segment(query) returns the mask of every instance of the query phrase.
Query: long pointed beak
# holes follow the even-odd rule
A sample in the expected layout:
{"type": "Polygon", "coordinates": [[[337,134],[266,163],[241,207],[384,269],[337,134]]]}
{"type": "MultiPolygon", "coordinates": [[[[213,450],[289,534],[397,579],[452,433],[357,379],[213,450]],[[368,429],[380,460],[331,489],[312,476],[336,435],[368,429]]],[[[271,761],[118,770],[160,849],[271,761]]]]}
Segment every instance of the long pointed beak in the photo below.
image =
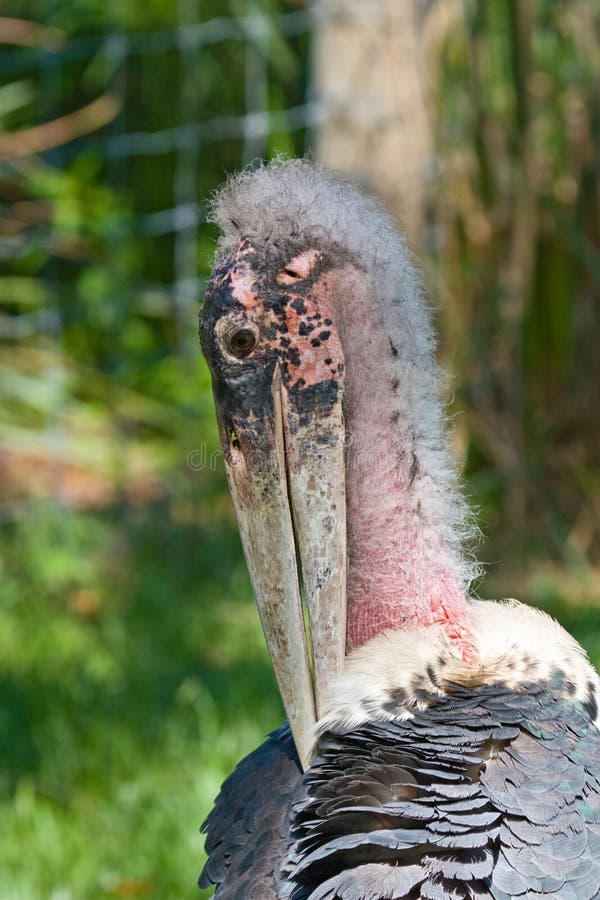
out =
{"type": "Polygon", "coordinates": [[[272,402],[265,404],[265,414],[236,420],[221,407],[217,389],[215,397],[226,461],[226,469],[258,609],[281,695],[303,768],[307,767],[313,745],[313,727],[320,714],[326,687],[343,665],[346,628],[346,533],[345,510],[344,430],[341,393],[311,407],[297,389],[285,387],[276,364],[270,386],[272,402]],[[308,620],[308,639],[305,631],[304,612],[308,620]]]}

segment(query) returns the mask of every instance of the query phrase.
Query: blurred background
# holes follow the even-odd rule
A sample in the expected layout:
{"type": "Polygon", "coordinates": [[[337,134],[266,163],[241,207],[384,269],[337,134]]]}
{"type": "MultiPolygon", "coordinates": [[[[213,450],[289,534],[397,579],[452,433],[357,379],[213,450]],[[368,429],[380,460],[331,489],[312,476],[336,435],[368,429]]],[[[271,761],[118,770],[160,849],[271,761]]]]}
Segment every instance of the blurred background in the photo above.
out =
{"type": "Polygon", "coordinates": [[[203,841],[197,830],[224,778],[282,717],[241,554],[218,449],[207,370],[199,354],[196,318],[217,235],[205,221],[206,200],[228,173],[257,158],[309,153],[376,191],[402,220],[437,312],[456,450],[484,534],[482,595],[518,596],[555,614],[600,662],[600,19],[598,0],[349,0],[308,5],[298,0],[4,0],[0,32],[0,900],[81,900],[89,898],[196,898],[203,841]]]}

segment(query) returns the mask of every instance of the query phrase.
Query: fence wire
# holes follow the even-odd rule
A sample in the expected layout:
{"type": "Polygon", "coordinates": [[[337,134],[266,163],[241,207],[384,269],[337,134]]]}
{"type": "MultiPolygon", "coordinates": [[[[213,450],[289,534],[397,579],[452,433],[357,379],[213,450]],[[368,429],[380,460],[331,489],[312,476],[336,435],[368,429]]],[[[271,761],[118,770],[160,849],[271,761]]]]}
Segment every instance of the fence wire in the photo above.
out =
{"type": "MultiPolygon", "coordinates": [[[[139,159],[172,157],[170,187],[171,203],[150,212],[135,210],[135,230],[148,239],[173,234],[172,281],[162,286],[178,303],[197,299],[203,283],[198,274],[198,231],[205,220],[205,206],[198,190],[198,171],[204,152],[223,141],[239,143],[239,165],[266,155],[269,137],[282,132],[289,134],[313,129],[320,119],[317,105],[305,92],[301,102],[278,109],[269,99],[277,85],[270,64],[271,44],[310,34],[315,20],[308,9],[273,15],[256,12],[236,17],[222,16],[200,23],[200,4],[192,0],[178,0],[176,27],[134,32],[114,31],[100,35],[79,35],[67,38],[55,29],[40,29],[35,37],[38,47],[10,47],[0,57],[0,78],[5,88],[31,81],[36,85],[37,115],[33,125],[64,117],[64,80],[71,77],[75,67],[102,67],[104,78],[94,80],[101,94],[115,99],[120,112],[103,127],[46,149],[41,158],[58,168],[66,167],[83,154],[102,158],[105,166],[104,184],[116,190],[126,189],[125,173],[139,159]],[[179,81],[175,124],[164,128],[151,119],[143,129],[128,127],[128,87],[140,61],[151,60],[159,71],[167,58],[179,81]],[[222,78],[238,78],[241,71],[244,83],[239,88],[238,111],[208,116],[198,115],[198,105],[194,97],[195,70],[203,52],[227,42],[235,44],[235,53],[244,59],[239,72],[222,71],[222,78]]],[[[23,154],[15,154],[15,158],[0,159],[2,178],[8,179],[22,168],[23,154]]],[[[6,262],[12,258],[9,240],[2,253],[6,262]]],[[[52,284],[51,265],[43,274],[47,283],[52,284]]],[[[14,253],[21,252],[17,240],[14,253]]],[[[298,80],[306,80],[302,70],[298,80]]],[[[21,334],[24,324],[15,331],[21,334]]]]}
{"type": "MultiPolygon", "coordinates": [[[[0,496],[0,508],[13,510],[13,499],[37,493],[36,478],[44,483],[41,494],[86,505],[89,497],[115,498],[121,485],[137,484],[135,455],[142,452],[142,470],[153,472],[170,447],[177,466],[190,448],[182,408],[198,420],[206,391],[185,400],[190,375],[199,358],[195,321],[216,234],[206,222],[206,199],[232,170],[278,152],[303,154],[320,116],[307,75],[310,38],[316,21],[309,8],[273,13],[255,11],[206,19],[206,4],[198,0],[174,0],[172,27],[129,29],[111,12],[95,27],[86,26],[78,6],[67,32],[39,21],[0,17],[0,496]],[[117,487],[103,493],[102,479],[117,487]],[[163,368],[170,370],[166,385],[161,382],[163,368]]],[[[213,432],[212,417],[207,415],[203,433],[213,432]]]]}

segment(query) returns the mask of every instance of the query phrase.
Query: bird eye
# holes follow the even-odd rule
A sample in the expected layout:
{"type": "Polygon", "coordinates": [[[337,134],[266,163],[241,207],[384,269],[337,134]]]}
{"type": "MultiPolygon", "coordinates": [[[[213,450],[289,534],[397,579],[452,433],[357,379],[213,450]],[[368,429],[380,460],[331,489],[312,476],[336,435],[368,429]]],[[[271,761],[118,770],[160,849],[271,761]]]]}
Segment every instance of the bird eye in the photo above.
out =
{"type": "Polygon", "coordinates": [[[242,328],[230,334],[228,341],[230,350],[237,356],[244,357],[250,354],[257,344],[257,336],[253,331],[247,328],[242,328]]]}

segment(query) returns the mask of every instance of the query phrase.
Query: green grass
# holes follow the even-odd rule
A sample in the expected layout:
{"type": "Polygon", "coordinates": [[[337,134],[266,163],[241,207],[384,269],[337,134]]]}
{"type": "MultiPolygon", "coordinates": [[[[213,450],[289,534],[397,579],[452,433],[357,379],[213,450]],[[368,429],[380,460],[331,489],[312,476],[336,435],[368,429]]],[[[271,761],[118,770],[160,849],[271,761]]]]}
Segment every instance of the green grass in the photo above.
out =
{"type": "Polygon", "coordinates": [[[142,510],[115,509],[96,516],[46,504],[33,506],[3,530],[3,558],[0,585],[0,789],[0,899],[7,900],[78,900],[109,897],[199,898],[195,883],[203,861],[203,838],[197,831],[223,780],[239,759],[281,721],[282,716],[233,524],[216,515],[212,524],[199,525],[193,508],[164,502],[142,510]]]}

